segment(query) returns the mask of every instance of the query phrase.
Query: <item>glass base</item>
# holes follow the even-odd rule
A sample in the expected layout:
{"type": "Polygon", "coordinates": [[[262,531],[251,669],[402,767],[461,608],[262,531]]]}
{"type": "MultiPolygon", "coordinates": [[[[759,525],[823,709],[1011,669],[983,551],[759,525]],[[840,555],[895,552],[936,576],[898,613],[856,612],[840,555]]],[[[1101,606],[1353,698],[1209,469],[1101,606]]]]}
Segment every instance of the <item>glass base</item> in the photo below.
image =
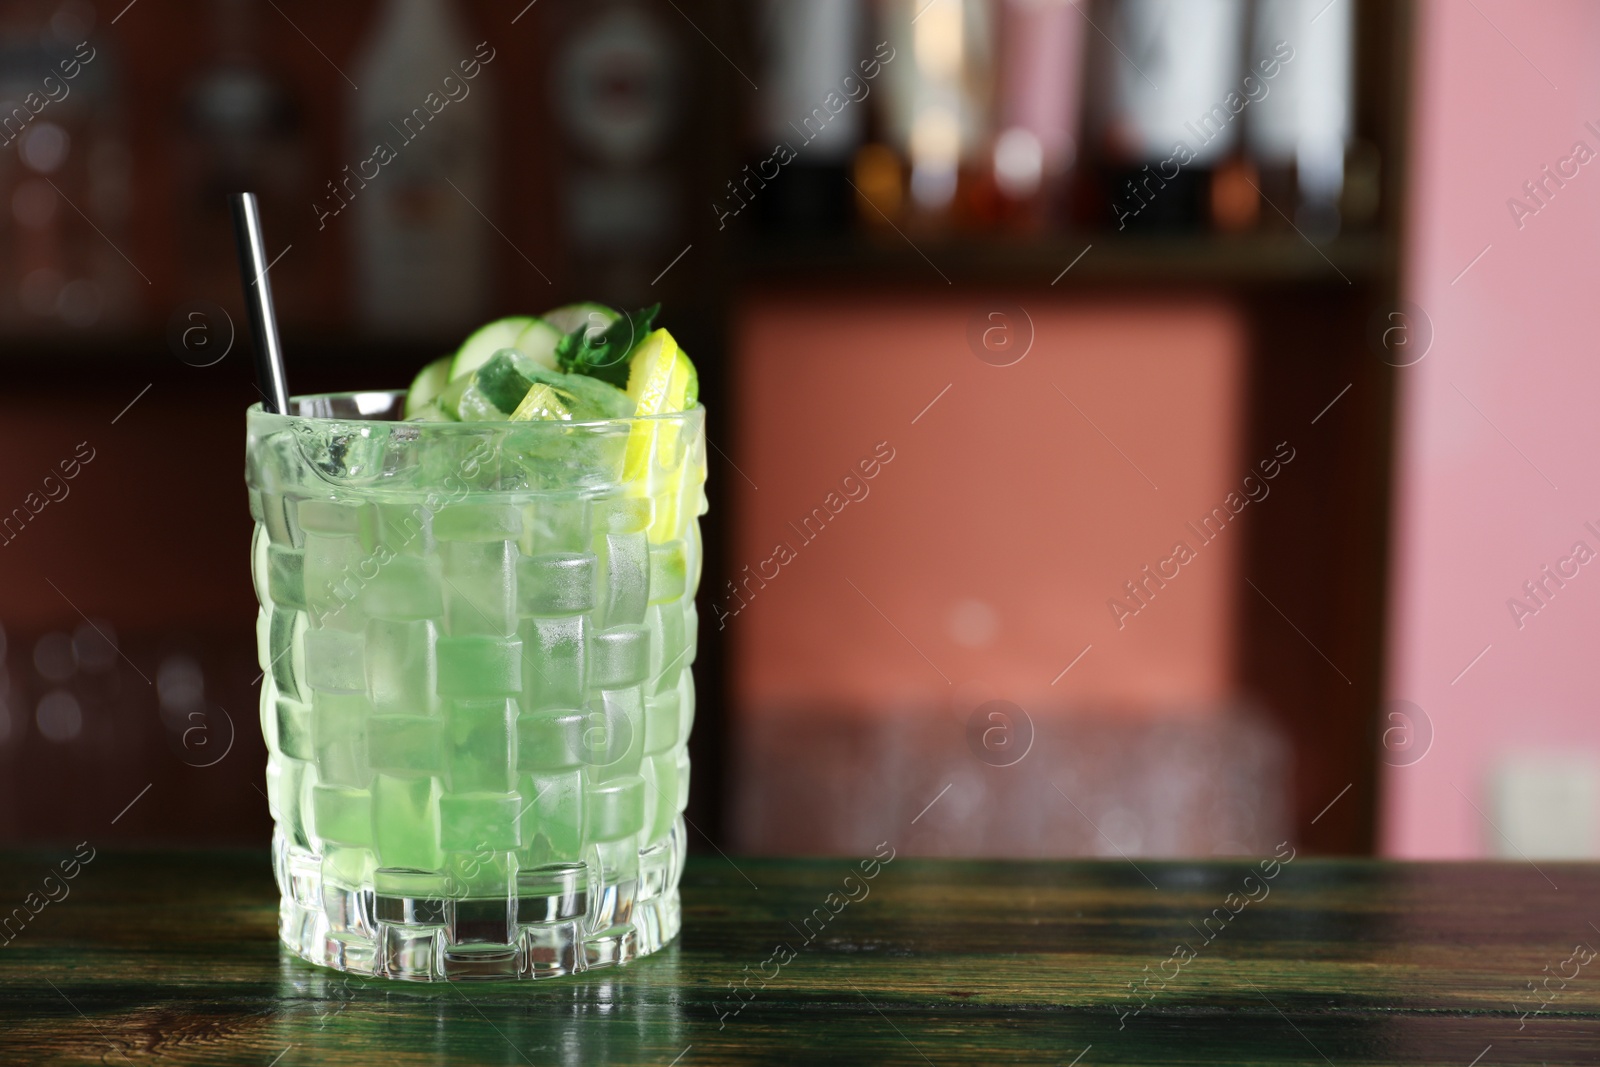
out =
{"type": "Polygon", "coordinates": [[[274,835],[274,865],[280,889],[280,939],[297,955],[311,963],[349,973],[414,981],[543,979],[621,964],[654,952],[675,937],[682,923],[678,886],[685,846],[680,822],[667,836],[640,851],[636,879],[606,881],[593,864],[555,864],[520,873],[517,893],[491,899],[442,899],[378,894],[373,887],[347,888],[323,882],[321,856],[274,835]]]}

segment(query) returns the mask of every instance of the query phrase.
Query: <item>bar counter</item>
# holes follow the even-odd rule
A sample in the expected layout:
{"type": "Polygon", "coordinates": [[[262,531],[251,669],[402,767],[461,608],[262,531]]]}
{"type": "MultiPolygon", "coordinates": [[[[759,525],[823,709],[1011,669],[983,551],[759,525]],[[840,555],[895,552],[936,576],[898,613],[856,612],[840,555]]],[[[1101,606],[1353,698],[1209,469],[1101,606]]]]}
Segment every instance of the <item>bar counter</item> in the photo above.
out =
{"type": "Polygon", "coordinates": [[[883,845],[876,857],[802,860],[691,856],[682,885],[683,933],[654,956],[572,978],[533,982],[416,984],[350,977],[299,962],[276,941],[277,892],[265,852],[96,852],[68,882],[58,872],[74,850],[8,852],[0,863],[0,910],[11,917],[0,940],[0,1064],[252,1064],[257,1065],[588,1064],[899,1063],[1072,1064],[1574,1064],[1600,1060],[1600,866],[1550,863],[1411,864],[1310,859],[1285,848],[1266,860],[998,862],[910,859],[883,845]]]}

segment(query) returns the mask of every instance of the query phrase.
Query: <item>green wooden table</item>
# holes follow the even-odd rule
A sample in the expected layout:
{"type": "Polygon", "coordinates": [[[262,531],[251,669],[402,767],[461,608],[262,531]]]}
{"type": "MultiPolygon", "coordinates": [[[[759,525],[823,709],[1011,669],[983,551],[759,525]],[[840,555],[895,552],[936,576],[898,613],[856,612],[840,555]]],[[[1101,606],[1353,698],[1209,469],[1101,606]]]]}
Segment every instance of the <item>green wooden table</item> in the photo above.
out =
{"type": "MultiPolygon", "coordinates": [[[[1424,865],[1296,859],[1274,869],[1239,862],[925,862],[900,856],[865,880],[858,860],[692,859],[684,881],[685,927],[676,944],[626,967],[540,983],[416,985],[347,978],[291,959],[275,942],[275,890],[264,853],[100,853],[0,949],[0,1063],[329,1065],[678,1063],[1135,1064],[1568,1064],[1600,1062],[1600,933],[1600,867],[1540,863],[1424,865]]],[[[0,909],[22,906],[70,851],[5,855],[0,862],[0,909]]]]}

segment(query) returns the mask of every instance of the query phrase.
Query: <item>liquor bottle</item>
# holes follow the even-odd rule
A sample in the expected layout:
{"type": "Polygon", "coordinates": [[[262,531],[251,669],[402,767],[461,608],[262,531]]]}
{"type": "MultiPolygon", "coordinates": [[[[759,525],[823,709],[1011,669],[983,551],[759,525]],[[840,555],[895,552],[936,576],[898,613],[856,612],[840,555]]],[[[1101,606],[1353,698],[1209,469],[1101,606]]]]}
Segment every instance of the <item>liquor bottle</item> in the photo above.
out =
{"type": "MultiPolygon", "coordinates": [[[[683,249],[685,153],[704,152],[678,135],[688,111],[687,62],[673,12],[639,0],[589,0],[545,11],[553,45],[551,88],[558,127],[550,135],[549,167],[555,170],[559,197],[558,224],[567,249],[564,283],[576,292],[621,306],[651,302],[660,268],[683,249]]],[[[721,212],[736,215],[744,209],[725,191],[721,212]]],[[[679,284],[684,275],[674,270],[663,284],[679,284]]]]}
{"type": "MultiPolygon", "coordinates": [[[[184,293],[230,306],[238,300],[237,264],[228,195],[240,191],[257,192],[274,241],[270,256],[297,245],[309,249],[305,115],[292,91],[258,54],[262,27],[257,0],[218,0],[213,6],[206,62],[184,95],[182,129],[177,141],[176,182],[184,293]]],[[[300,267],[304,260],[293,260],[272,275],[280,314],[291,323],[301,319],[318,299],[315,274],[300,267]]]]}
{"type": "Polygon", "coordinates": [[[1068,0],[1005,0],[1001,6],[998,59],[998,132],[991,149],[993,180],[1003,204],[1019,206],[1025,222],[1044,222],[1069,169],[1076,163],[1080,88],[1083,72],[1084,18],[1068,0]]]}
{"type": "Polygon", "coordinates": [[[455,335],[485,314],[489,277],[488,251],[497,212],[491,194],[492,97],[483,66],[495,57],[491,45],[475,45],[445,0],[389,0],[352,71],[359,90],[351,94],[352,116],[347,144],[351,160],[319,192],[328,215],[317,215],[324,226],[348,208],[356,231],[355,288],[362,325],[375,334],[455,335]]]}
{"type": "Polygon", "coordinates": [[[883,8],[885,116],[890,141],[909,164],[909,201],[916,221],[937,227],[961,215],[960,208],[972,206],[972,197],[958,198],[964,180],[970,193],[975,178],[992,175],[990,130],[994,89],[995,19],[991,4],[983,0],[892,0],[883,8]]]}
{"type": "Polygon", "coordinates": [[[1239,113],[1248,102],[1241,64],[1245,6],[1242,0],[1111,0],[1096,9],[1096,21],[1105,31],[1092,55],[1095,133],[1100,160],[1097,214],[1115,230],[1194,228],[1207,218],[1212,171],[1232,154],[1240,138],[1239,113]]]}
{"type": "Polygon", "coordinates": [[[103,39],[89,43],[96,12],[89,4],[65,3],[50,18],[13,24],[0,37],[0,153],[0,231],[0,323],[5,329],[29,333],[112,329],[127,322],[145,281],[108,241],[126,245],[125,226],[129,203],[129,165],[117,103],[115,46],[103,39]]]}
{"type": "Polygon", "coordinates": [[[871,57],[871,49],[864,50],[865,16],[862,0],[763,0],[757,7],[757,31],[762,54],[763,88],[759,96],[750,163],[728,191],[754,206],[761,228],[770,232],[817,234],[842,231],[849,225],[853,192],[847,179],[851,162],[863,139],[872,84],[858,65],[871,57]]]}
{"type": "MultiPolygon", "coordinates": [[[[1339,207],[1345,176],[1345,157],[1352,126],[1353,5],[1313,0],[1257,0],[1249,55],[1268,93],[1251,105],[1246,126],[1248,150],[1263,171],[1263,190],[1305,233],[1318,240],[1336,236],[1341,223],[1339,207]],[[1275,76],[1267,78],[1264,73],[1277,67],[1275,76]]],[[[1263,217],[1282,218],[1274,211],[1263,217]]]]}

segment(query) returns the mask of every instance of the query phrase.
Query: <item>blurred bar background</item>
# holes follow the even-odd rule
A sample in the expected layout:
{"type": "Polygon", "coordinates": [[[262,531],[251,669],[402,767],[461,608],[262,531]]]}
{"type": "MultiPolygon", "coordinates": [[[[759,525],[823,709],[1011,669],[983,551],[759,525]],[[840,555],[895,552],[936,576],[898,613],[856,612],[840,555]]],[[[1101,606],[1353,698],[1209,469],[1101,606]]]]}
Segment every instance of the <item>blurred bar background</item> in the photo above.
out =
{"type": "Polygon", "coordinates": [[[1597,373],[1575,353],[1597,215],[1587,191],[1519,190],[1591,133],[1571,103],[1591,74],[1600,18],[1580,3],[1551,3],[1529,20],[1499,0],[1476,12],[1438,0],[758,0],[364,0],[330,7],[297,0],[0,0],[0,578],[0,840],[57,840],[94,824],[111,841],[267,842],[242,454],[243,408],[255,400],[225,194],[258,191],[295,391],[397,387],[485,319],[592,298],[627,307],[655,302],[699,365],[712,445],[691,810],[698,842],[744,852],[855,852],[911,825],[907,850],[946,855],[1197,855],[1268,850],[1285,837],[1320,853],[1595,855],[1600,748],[1585,689],[1591,606],[1532,624],[1501,602],[1591,532],[1550,493],[1590,479],[1571,452],[1597,373]],[[1528,626],[1574,629],[1518,654],[1528,626]],[[1551,360],[1537,389],[1524,360],[1551,360]]]}

